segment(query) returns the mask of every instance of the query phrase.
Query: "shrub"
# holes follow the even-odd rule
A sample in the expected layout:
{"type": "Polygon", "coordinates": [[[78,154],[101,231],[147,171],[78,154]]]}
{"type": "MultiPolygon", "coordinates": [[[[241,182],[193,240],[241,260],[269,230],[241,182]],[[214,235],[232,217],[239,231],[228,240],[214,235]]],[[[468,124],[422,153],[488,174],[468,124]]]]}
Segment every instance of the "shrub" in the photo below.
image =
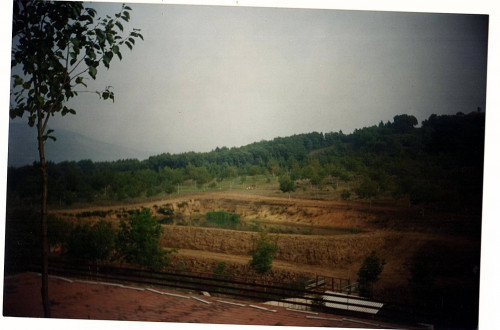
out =
{"type": "Polygon", "coordinates": [[[260,232],[258,238],[254,239],[254,248],[248,251],[252,258],[249,263],[250,267],[260,274],[264,274],[271,270],[272,266],[272,262],[278,250],[277,239],[272,239],[268,236],[266,232],[260,232]]]}
{"type": "Polygon", "coordinates": [[[228,271],[226,269],[226,263],[224,262],[220,262],[214,267],[213,271],[214,277],[217,279],[224,279],[230,275],[228,271]]]}
{"type": "Polygon", "coordinates": [[[358,279],[360,294],[363,296],[370,297],[371,299],[373,292],[373,284],[377,282],[385,264],[384,260],[378,257],[376,252],[372,251],[365,259],[361,267],[358,272],[358,279]]]}
{"type": "Polygon", "coordinates": [[[351,192],[349,190],[345,189],[343,191],[342,189],[341,196],[342,200],[348,200],[350,198],[351,194],[351,192]]]}
{"type": "Polygon", "coordinates": [[[282,192],[287,193],[288,193],[288,197],[290,198],[290,192],[296,191],[295,190],[295,184],[293,180],[291,179],[289,175],[284,175],[279,178],[279,187],[282,192]]]}
{"type": "Polygon", "coordinates": [[[73,224],[70,222],[57,217],[53,215],[49,215],[47,219],[48,222],[47,233],[49,244],[54,245],[65,245],[70,240],[73,229],[73,224]]]}
{"type": "Polygon", "coordinates": [[[173,216],[174,213],[172,209],[165,207],[161,207],[160,209],[159,207],[157,212],[164,215],[169,216],[173,216]]]}
{"type": "Polygon", "coordinates": [[[169,261],[167,254],[175,251],[171,250],[164,250],[160,245],[160,240],[163,230],[156,218],[152,216],[149,209],[143,209],[131,215],[127,221],[120,220],[120,229],[118,235],[118,250],[119,254],[126,262],[154,270],[158,270],[168,265],[169,261]]]}
{"type": "Polygon", "coordinates": [[[215,211],[211,212],[207,212],[206,215],[206,221],[215,224],[219,226],[233,226],[240,223],[240,216],[237,214],[231,214],[225,211],[215,211]]]}
{"type": "Polygon", "coordinates": [[[74,258],[87,260],[94,262],[108,260],[115,247],[116,238],[116,234],[110,222],[103,220],[101,220],[93,225],[87,224],[80,224],[74,227],[68,240],[67,246],[69,255],[74,258]]]}

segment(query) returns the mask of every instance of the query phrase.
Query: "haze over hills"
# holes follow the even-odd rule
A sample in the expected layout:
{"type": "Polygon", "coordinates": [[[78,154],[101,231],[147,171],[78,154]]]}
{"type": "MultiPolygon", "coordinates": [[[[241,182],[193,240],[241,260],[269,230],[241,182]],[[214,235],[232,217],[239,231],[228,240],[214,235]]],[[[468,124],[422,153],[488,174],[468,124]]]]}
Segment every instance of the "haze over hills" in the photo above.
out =
{"type": "MultiPolygon", "coordinates": [[[[77,161],[85,159],[90,159],[95,162],[102,161],[110,161],[133,158],[141,160],[147,158],[154,153],[147,150],[139,150],[119,145],[104,142],[70,131],[62,129],[56,129],[54,135],[58,141],[47,140],[46,145],[46,156],[47,160],[57,163],[64,161],[77,161]]],[[[9,126],[8,157],[8,166],[12,166],[17,167],[31,164],[35,161],[39,160],[35,128],[31,127],[23,123],[15,123],[11,122],[9,126]]]]}

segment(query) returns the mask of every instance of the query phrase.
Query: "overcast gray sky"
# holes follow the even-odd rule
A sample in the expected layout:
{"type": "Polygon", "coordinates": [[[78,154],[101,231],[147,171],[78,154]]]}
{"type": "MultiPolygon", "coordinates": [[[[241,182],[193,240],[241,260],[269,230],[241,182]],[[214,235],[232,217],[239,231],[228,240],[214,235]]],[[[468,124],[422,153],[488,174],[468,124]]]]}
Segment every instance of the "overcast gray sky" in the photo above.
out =
{"type": "MultiPolygon", "coordinates": [[[[421,122],[432,114],[454,114],[459,111],[467,113],[485,107],[488,17],[478,15],[407,13],[313,9],[257,8],[184,5],[132,4],[130,27],[141,28],[145,41],[138,41],[132,53],[125,47],[122,51],[124,60],[112,62],[109,70],[100,68],[96,82],[89,87],[101,88],[112,84],[116,99],[115,103],[101,101],[93,94],[82,94],[71,103],[77,111],[77,116],[55,117],[50,126],[72,130],[106,142],[117,143],[158,153],[164,152],[209,151],[218,146],[239,146],[265,139],[315,131],[324,132],[341,131],[348,133],[355,129],[391,120],[395,114],[412,114],[421,122]]],[[[101,13],[115,13],[121,4],[98,3],[92,5],[101,13]]]]}
{"type": "MultiPolygon", "coordinates": [[[[69,129],[103,141],[148,150],[152,153],[198,151],[209,151],[219,146],[240,146],[265,139],[315,131],[324,132],[341,131],[348,133],[355,129],[388,121],[398,114],[412,114],[421,122],[432,114],[468,113],[479,107],[485,108],[487,56],[488,17],[479,15],[409,13],[315,9],[257,8],[184,5],[136,4],[132,6],[130,27],[140,28],[145,40],[138,41],[132,53],[124,46],[122,62],[115,59],[109,70],[100,67],[97,80],[88,87],[100,89],[112,84],[116,99],[115,103],[102,101],[94,94],[81,94],[71,103],[77,111],[77,116],[53,117],[50,127],[69,129]]],[[[118,11],[121,3],[93,3],[101,15],[118,11]]]]}

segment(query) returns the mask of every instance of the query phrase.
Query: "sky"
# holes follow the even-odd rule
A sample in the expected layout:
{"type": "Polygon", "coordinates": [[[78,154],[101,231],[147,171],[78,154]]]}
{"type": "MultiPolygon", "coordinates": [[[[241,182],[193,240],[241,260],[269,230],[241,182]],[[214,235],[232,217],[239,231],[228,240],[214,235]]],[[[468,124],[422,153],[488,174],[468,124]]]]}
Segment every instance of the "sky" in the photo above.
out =
{"type": "MultiPolygon", "coordinates": [[[[150,4],[133,3],[130,24],[124,28],[140,28],[144,37],[130,52],[124,45],[122,62],[115,58],[108,70],[100,66],[97,81],[90,81],[89,89],[102,89],[111,84],[117,100],[113,103],[100,100],[96,94],[83,93],[69,103],[77,110],[77,116],[55,117],[48,126],[54,129],[62,128],[74,131],[102,141],[149,151],[153,154],[209,151],[222,146],[242,146],[253,142],[315,131],[351,133],[354,129],[389,121],[397,114],[412,114],[421,122],[433,114],[451,114],[474,111],[479,107],[485,110],[487,59],[488,15],[474,15],[414,13],[346,10],[150,4]]],[[[101,15],[119,11],[120,3],[92,3],[101,15]]]]}

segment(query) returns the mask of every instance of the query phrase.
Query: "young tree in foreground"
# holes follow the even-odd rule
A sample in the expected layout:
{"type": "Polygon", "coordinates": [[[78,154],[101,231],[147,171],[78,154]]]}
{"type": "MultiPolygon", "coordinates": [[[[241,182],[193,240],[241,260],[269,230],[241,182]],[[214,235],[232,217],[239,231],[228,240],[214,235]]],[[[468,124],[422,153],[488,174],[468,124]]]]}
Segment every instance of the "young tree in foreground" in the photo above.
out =
{"type": "Polygon", "coordinates": [[[363,263],[358,272],[358,281],[360,293],[362,296],[371,297],[373,292],[373,284],[377,282],[385,264],[384,260],[378,257],[377,253],[373,250],[365,259],[363,263]]]}
{"type": "MultiPolygon", "coordinates": [[[[143,38],[137,29],[124,34],[123,23],[129,21],[131,8],[125,5],[113,17],[97,18],[95,8],[84,8],[82,2],[23,1],[15,0],[13,7],[13,19],[12,32],[13,40],[11,64],[13,72],[20,72],[13,75],[13,86],[11,92],[13,104],[10,108],[11,118],[27,116],[29,125],[36,128],[37,136],[42,186],[41,199],[42,270],[42,298],[45,316],[50,318],[50,310],[48,294],[48,253],[47,230],[47,212],[48,178],[44,144],[47,139],[56,140],[47,125],[51,117],[58,113],[64,116],[69,113],[75,114],[76,110],[66,107],[66,102],[79,94],[76,88],[86,88],[85,78],[96,79],[98,69],[102,63],[107,69],[115,55],[121,59],[120,47],[125,45],[132,50],[136,37],[143,38]]],[[[101,98],[114,100],[114,95],[109,86],[97,93],[101,98]]]]}
{"type": "Polygon", "coordinates": [[[264,274],[271,270],[272,266],[272,262],[278,250],[277,239],[272,239],[264,232],[260,232],[258,238],[254,239],[254,247],[248,253],[253,256],[249,263],[250,267],[260,274],[264,274]]]}
{"type": "Polygon", "coordinates": [[[149,209],[143,209],[139,213],[131,215],[127,221],[121,220],[120,225],[120,229],[118,233],[118,242],[117,246],[119,255],[123,257],[126,262],[154,270],[159,270],[168,264],[168,259],[167,254],[175,251],[173,250],[164,250],[160,244],[160,239],[163,232],[163,229],[156,219],[151,214],[149,209]]]}

